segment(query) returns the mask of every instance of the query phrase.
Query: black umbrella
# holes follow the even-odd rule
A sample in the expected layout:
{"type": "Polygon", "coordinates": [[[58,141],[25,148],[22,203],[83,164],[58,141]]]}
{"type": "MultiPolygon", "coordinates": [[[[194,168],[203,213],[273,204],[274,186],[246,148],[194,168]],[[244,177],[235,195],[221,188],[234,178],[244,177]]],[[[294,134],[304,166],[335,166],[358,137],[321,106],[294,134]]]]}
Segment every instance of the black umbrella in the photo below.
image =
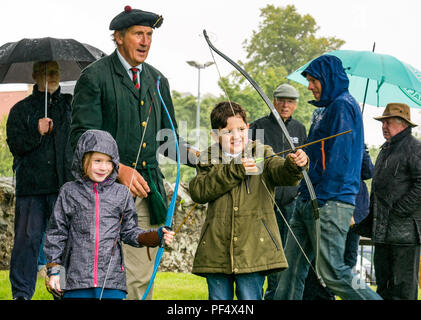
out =
{"type": "Polygon", "coordinates": [[[33,62],[40,61],[58,61],[60,72],[60,81],[66,81],[77,80],[80,74],[81,70],[91,63],[106,55],[102,51],[90,45],[81,43],[73,39],[60,39],[47,37],[45,38],[23,39],[19,41],[7,43],[0,47],[0,83],[33,83],[32,74],[32,70],[33,62]]]}
{"type": "MultiPolygon", "coordinates": [[[[106,55],[104,52],[90,45],[81,43],[73,39],[61,39],[47,37],[43,38],[37,38],[31,39],[25,38],[19,41],[7,43],[0,47],[0,83],[33,83],[32,73],[33,69],[33,63],[39,61],[54,61],[58,62],[60,73],[60,81],[66,81],[77,80],[80,74],[81,70],[93,62],[106,55]]],[[[45,92],[45,117],[47,117],[47,89],[45,92]]]]}

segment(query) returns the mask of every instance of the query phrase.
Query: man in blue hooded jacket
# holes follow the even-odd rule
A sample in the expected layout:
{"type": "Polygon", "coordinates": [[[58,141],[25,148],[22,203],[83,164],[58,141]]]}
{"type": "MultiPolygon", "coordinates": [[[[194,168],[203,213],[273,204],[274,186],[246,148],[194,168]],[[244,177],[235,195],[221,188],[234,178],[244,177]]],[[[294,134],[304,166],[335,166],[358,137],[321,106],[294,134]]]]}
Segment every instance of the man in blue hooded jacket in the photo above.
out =
{"type": "MultiPolygon", "coordinates": [[[[331,55],[323,55],[312,61],[302,74],[309,82],[308,89],[312,91],[315,100],[309,102],[322,109],[313,119],[307,141],[313,141],[345,131],[352,130],[352,132],[306,148],[306,152],[310,159],[309,175],[315,190],[320,212],[320,239],[318,269],[322,278],[331,291],[343,299],[361,300],[366,299],[382,299],[354,275],[351,268],[344,263],[344,254],[346,238],[354,210],[356,195],[359,189],[364,137],[362,115],[358,104],[348,91],[349,80],[339,59],[331,55]]],[[[275,297],[280,300],[302,300],[305,279],[310,267],[290,233],[288,233],[285,252],[290,267],[281,273],[275,297]]],[[[316,226],[310,196],[305,184],[301,183],[295,211],[290,221],[291,227],[297,239],[309,258],[313,260],[315,253],[313,249],[316,245],[316,226]]]]}

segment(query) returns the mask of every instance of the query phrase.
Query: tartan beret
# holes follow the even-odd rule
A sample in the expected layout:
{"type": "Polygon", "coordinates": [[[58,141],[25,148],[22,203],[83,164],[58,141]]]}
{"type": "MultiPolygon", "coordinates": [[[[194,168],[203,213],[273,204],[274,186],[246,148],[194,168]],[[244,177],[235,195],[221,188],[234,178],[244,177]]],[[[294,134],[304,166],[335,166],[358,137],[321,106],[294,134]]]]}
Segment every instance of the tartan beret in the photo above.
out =
{"type": "Polygon", "coordinates": [[[152,28],[158,28],[162,25],[163,17],[154,13],[140,10],[138,9],[133,9],[129,6],[126,6],[123,11],[113,18],[108,29],[113,30],[121,30],[129,27],[135,25],[148,26],[152,28]]]}

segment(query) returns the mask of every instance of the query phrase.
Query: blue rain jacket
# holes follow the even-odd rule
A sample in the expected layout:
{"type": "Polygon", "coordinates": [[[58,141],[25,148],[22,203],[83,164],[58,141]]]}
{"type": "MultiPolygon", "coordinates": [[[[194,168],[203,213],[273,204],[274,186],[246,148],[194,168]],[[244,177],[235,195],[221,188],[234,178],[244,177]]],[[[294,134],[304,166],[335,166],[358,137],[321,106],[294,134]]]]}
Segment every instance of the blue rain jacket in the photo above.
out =
{"type": "MultiPolygon", "coordinates": [[[[313,105],[322,108],[313,119],[308,136],[308,142],[316,140],[349,130],[353,132],[326,141],[309,146],[305,150],[310,160],[309,176],[313,184],[320,207],[328,200],[339,201],[355,205],[355,197],[359,190],[360,183],[364,135],[361,111],[358,104],[348,91],[349,81],[341,62],[336,56],[324,55],[312,61],[302,74],[305,77],[307,73],[320,81],[323,90],[320,101],[308,101],[313,105]]],[[[302,182],[299,189],[304,200],[310,198],[306,185],[302,182]]]]}

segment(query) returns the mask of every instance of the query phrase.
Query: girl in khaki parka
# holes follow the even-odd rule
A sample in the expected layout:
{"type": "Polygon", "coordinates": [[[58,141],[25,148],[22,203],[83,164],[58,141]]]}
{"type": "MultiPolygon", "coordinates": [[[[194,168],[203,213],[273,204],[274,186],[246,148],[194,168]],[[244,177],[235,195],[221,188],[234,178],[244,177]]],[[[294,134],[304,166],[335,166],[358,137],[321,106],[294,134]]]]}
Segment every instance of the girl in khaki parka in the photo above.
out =
{"type": "Polygon", "coordinates": [[[288,265],[284,254],[273,207],[273,197],[275,186],[297,185],[303,177],[299,167],[307,166],[308,159],[304,151],[300,150],[284,159],[280,157],[269,157],[274,154],[272,148],[248,139],[248,125],[245,112],[240,105],[233,102],[221,102],[211,112],[212,137],[217,143],[201,154],[196,176],[189,184],[192,200],[198,203],[208,203],[207,217],[202,229],[194,261],[192,272],[207,279],[209,300],[232,300],[234,296],[234,282],[236,295],[239,300],[261,300],[265,277],[268,273],[284,270],[288,265]],[[256,154],[262,161],[256,163],[256,154]]]}

